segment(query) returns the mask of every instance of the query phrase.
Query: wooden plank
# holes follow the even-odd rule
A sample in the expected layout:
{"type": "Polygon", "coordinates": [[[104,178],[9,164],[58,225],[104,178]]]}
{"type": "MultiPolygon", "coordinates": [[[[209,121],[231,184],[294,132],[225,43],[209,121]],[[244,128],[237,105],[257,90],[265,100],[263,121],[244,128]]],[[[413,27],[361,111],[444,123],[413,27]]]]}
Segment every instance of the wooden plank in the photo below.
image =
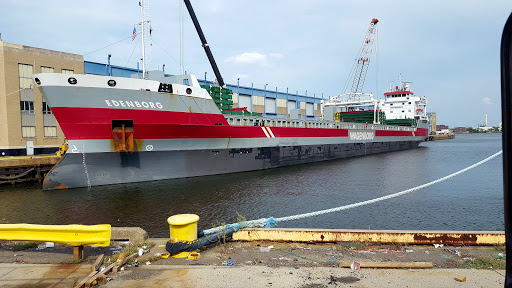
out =
{"type": "Polygon", "coordinates": [[[100,254],[102,255],[99,255],[95,261],[91,266],[91,272],[97,271],[99,267],[100,267],[103,262],[104,256],[104,254],[100,254]]]}
{"type": "MultiPolygon", "coordinates": [[[[139,253],[134,253],[128,257],[123,259],[122,260],[120,263],[118,262],[119,260],[115,262],[116,266],[112,269],[112,273],[117,273],[122,266],[127,263],[128,260],[138,254],[139,253]]],[[[121,258],[121,255],[120,256],[121,258]]]]}
{"type": "MultiPolygon", "coordinates": [[[[360,268],[374,268],[395,269],[429,269],[433,268],[433,262],[357,262],[360,264],[360,268]]],[[[350,268],[353,262],[341,262],[340,267],[346,268],[350,268]]]]}
{"type": "Polygon", "coordinates": [[[117,264],[113,263],[107,267],[103,270],[98,273],[89,279],[85,282],[85,287],[88,288],[92,286],[93,284],[93,282],[97,281],[97,278],[102,276],[111,271],[112,269],[112,268],[117,264]]]}
{"type": "Polygon", "coordinates": [[[84,286],[88,280],[95,276],[98,272],[99,271],[94,271],[92,272],[85,278],[73,287],[76,288],[80,288],[84,286]]]}

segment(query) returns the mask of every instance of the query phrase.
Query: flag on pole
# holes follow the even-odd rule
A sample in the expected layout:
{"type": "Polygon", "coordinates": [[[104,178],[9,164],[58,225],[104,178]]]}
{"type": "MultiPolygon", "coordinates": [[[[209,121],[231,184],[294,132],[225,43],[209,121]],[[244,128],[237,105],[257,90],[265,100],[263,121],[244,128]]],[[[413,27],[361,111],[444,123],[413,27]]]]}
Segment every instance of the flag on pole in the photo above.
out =
{"type": "Polygon", "coordinates": [[[137,37],[137,32],[135,27],[133,28],[132,41],[137,37]]]}
{"type": "Polygon", "coordinates": [[[151,26],[150,27],[150,31],[149,29],[150,35],[151,36],[153,30],[151,26]]]}

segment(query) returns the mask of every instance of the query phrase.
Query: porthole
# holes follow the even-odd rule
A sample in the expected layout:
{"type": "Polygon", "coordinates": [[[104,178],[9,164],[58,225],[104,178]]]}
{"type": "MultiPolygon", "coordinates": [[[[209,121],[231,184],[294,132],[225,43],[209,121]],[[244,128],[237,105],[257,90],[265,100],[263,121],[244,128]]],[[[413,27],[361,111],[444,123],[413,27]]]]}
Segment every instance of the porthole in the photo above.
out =
{"type": "Polygon", "coordinates": [[[192,93],[192,89],[191,88],[187,88],[186,91],[187,94],[191,94],[192,93]]]}
{"type": "Polygon", "coordinates": [[[68,83],[73,85],[76,84],[77,84],[77,79],[73,77],[71,77],[68,79],[68,83]]]}
{"type": "Polygon", "coordinates": [[[39,78],[36,78],[34,79],[36,84],[39,85],[42,83],[40,82],[39,78]]]}
{"type": "Polygon", "coordinates": [[[108,80],[107,84],[109,85],[107,86],[114,87],[116,86],[116,81],[114,80],[108,80]]]}

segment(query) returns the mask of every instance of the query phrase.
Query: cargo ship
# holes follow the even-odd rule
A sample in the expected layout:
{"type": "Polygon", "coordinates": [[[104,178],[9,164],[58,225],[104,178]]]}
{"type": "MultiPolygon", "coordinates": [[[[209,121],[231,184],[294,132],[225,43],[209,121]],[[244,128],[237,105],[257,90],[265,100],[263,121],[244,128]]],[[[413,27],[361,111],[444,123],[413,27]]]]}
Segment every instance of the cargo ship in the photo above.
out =
{"type": "Polygon", "coordinates": [[[224,84],[189,2],[185,0],[220,86],[201,86],[194,75],[165,76],[162,72],[147,73],[144,68],[142,80],[136,75],[131,78],[76,74],[57,74],[47,73],[34,75],[34,81],[49,105],[68,141],[69,149],[61,160],[47,175],[43,184],[43,189],[64,189],[210,175],[267,169],[300,164],[415,148],[428,136],[428,121],[418,116],[416,122],[404,126],[387,124],[374,115],[381,115],[382,111],[376,103],[376,109],[364,111],[349,111],[355,106],[333,104],[337,98],[326,101],[323,111],[323,120],[305,120],[298,111],[292,111],[290,118],[267,117],[232,107],[232,90],[221,88],[224,84]],[[370,121],[353,119],[349,122],[344,120],[346,112],[374,117],[370,121]]]}

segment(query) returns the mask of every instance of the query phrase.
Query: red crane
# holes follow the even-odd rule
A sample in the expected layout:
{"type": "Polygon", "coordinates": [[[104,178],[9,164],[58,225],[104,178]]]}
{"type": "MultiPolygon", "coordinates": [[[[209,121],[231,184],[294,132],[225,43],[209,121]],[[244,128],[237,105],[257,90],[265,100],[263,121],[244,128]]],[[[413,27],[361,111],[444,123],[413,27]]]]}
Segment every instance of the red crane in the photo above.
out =
{"type": "Polygon", "coordinates": [[[370,61],[370,57],[373,51],[373,46],[376,32],[376,25],[379,21],[374,17],[371,22],[368,30],[363,42],[362,47],[356,60],[355,67],[353,71],[354,77],[352,87],[350,93],[361,93],[362,91],[370,61]]]}

